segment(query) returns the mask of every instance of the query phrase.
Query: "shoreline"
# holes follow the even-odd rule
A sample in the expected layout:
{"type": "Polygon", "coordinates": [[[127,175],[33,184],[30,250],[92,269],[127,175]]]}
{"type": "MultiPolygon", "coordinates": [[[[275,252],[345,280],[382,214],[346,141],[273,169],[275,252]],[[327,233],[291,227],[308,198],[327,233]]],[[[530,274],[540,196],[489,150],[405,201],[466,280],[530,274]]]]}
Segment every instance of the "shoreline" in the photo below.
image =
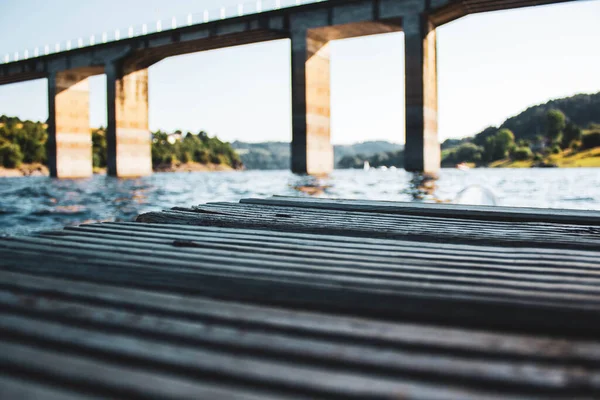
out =
{"type": "MultiPolygon", "coordinates": [[[[228,165],[218,164],[183,163],[181,164],[159,166],[153,169],[153,173],[177,173],[186,172],[190,173],[201,172],[225,172],[244,171],[244,168],[236,169],[228,165]]],[[[39,177],[49,176],[49,170],[45,165],[39,164],[22,164],[20,167],[11,169],[0,167],[0,178],[39,177]]],[[[558,161],[555,169],[594,168],[600,167],[600,148],[593,151],[593,155],[583,158],[577,159],[570,163],[568,157],[566,162],[560,159],[551,157],[549,161],[558,161]]],[[[468,165],[472,168],[508,169],[523,168],[542,168],[538,166],[533,166],[534,162],[530,160],[524,161],[501,160],[484,167],[480,167],[473,165],[468,165]]],[[[94,168],[93,175],[106,175],[106,168],[94,168]]],[[[446,166],[442,166],[441,169],[453,169],[456,167],[446,166]]],[[[337,168],[334,170],[343,170],[348,168],[337,168]]]]}
{"type": "MultiPolygon", "coordinates": [[[[231,166],[220,164],[206,164],[194,163],[190,163],[159,166],[153,169],[153,173],[193,172],[227,172],[240,171],[243,169],[235,169],[231,166]]],[[[49,176],[49,170],[45,165],[39,164],[23,164],[17,168],[11,169],[0,167],[0,178],[38,177],[45,177],[49,176]]],[[[106,175],[106,168],[94,168],[94,175],[106,175]]]]}
{"type": "Polygon", "coordinates": [[[37,163],[32,164],[22,164],[17,168],[12,169],[6,168],[0,166],[0,177],[16,177],[39,176],[49,176],[49,170],[45,165],[37,163]]]}

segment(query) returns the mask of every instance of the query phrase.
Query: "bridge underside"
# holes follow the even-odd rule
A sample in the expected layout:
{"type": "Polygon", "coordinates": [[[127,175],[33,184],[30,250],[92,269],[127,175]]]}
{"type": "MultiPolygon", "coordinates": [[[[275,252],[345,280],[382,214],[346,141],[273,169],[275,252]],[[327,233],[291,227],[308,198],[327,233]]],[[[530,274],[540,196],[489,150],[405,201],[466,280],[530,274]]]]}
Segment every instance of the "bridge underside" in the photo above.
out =
{"type": "Polygon", "coordinates": [[[92,172],[91,141],[89,125],[89,91],[87,80],[90,76],[105,73],[107,77],[107,104],[108,116],[107,139],[107,162],[109,175],[127,177],[151,174],[151,144],[148,126],[148,67],[168,57],[233,46],[287,38],[291,40],[292,106],[292,170],[297,173],[325,174],[333,170],[333,151],[330,140],[330,60],[329,41],[340,39],[401,31],[405,34],[406,137],[405,169],[435,174],[440,166],[440,150],[437,119],[437,49],[435,28],[469,14],[570,1],[565,0],[330,0],[301,6],[181,28],[7,64],[0,66],[0,85],[32,79],[48,77],[49,99],[49,160],[52,176],[66,178],[90,176],[92,172]]]}
{"type": "Polygon", "coordinates": [[[553,4],[573,1],[575,0],[453,0],[451,1],[442,1],[448,3],[429,13],[430,19],[435,26],[439,26],[460,18],[470,14],[513,9],[527,7],[553,4]]]}

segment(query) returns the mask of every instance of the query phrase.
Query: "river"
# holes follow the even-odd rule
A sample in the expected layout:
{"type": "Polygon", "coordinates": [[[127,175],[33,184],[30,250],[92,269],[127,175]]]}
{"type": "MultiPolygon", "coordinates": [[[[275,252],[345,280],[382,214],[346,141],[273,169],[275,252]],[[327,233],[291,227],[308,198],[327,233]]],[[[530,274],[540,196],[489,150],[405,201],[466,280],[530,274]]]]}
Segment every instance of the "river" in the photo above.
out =
{"type": "Polygon", "coordinates": [[[474,169],[466,171],[443,168],[437,181],[424,181],[403,170],[337,170],[328,177],[320,179],[295,175],[287,171],[261,171],[194,173],[159,173],[140,179],[117,179],[100,175],[81,180],[57,180],[44,177],[0,178],[0,236],[25,234],[93,221],[131,221],[142,212],[217,201],[235,201],[247,197],[264,197],[276,194],[281,195],[408,201],[443,202],[482,203],[494,201],[497,205],[551,208],[588,209],[600,210],[600,169],[474,169]],[[466,188],[476,188],[474,196],[471,189],[466,196],[458,195],[466,188]]]}

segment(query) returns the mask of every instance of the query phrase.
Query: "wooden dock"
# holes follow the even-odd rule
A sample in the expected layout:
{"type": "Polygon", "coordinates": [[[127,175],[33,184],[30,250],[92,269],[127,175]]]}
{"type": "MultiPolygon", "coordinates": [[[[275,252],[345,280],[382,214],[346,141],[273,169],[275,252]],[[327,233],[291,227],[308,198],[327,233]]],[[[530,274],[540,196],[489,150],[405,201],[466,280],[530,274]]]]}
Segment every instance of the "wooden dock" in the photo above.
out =
{"type": "Polygon", "coordinates": [[[85,399],[90,398],[199,399],[339,398],[448,399],[600,398],[600,212],[552,210],[274,197],[266,199],[246,199],[236,203],[216,203],[139,215],[137,222],[88,224],[32,236],[0,239],[0,399],[85,399]]]}

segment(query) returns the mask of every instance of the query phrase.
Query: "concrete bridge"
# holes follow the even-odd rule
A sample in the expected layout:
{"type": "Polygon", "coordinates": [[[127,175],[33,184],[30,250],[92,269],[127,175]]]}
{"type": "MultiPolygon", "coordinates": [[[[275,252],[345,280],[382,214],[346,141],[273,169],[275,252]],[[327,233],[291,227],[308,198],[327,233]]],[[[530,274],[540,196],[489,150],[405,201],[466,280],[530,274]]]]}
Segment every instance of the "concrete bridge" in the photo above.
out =
{"type": "Polygon", "coordinates": [[[570,0],[330,0],[262,12],[258,6],[255,13],[245,15],[242,7],[232,18],[205,19],[195,24],[189,17],[186,26],[177,27],[174,23],[167,31],[158,26],[155,32],[135,35],[131,28],[122,39],[117,31],[113,41],[108,42],[104,36],[84,47],[81,40],[51,54],[48,48],[33,53],[6,57],[0,65],[0,85],[42,78],[48,78],[49,130],[49,165],[52,176],[61,178],[84,177],[92,175],[92,159],[89,114],[89,89],[87,79],[92,75],[107,74],[107,115],[108,175],[123,177],[143,176],[151,173],[151,146],[148,122],[148,67],[168,57],[207,50],[286,38],[291,39],[292,107],[292,172],[318,174],[333,170],[333,152],[330,140],[330,56],[328,43],[332,40],[400,31],[405,33],[406,131],[405,166],[406,170],[434,173],[440,168],[440,148],[438,139],[437,110],[436,27],[472,13],[564,2],[570,0]]]}

